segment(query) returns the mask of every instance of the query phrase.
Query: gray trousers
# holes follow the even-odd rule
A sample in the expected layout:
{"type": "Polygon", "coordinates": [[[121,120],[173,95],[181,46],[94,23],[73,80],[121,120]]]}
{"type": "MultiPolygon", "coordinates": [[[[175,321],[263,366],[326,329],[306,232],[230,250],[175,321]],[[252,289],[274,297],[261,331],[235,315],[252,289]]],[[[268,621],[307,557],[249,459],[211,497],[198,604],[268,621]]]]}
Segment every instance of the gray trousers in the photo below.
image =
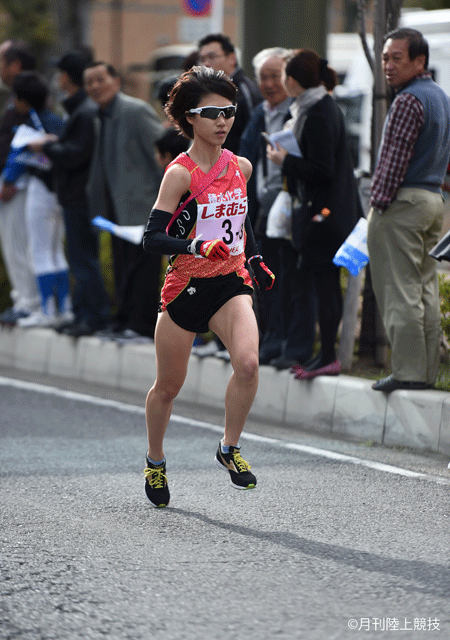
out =
{"type": "Polygon", "coordinates": [[[439,365],[440,315],[439,294],[436,261],[427,254],[439,240],[443,216],[443,201],[440,194],[417,188],[400,188],[396,198],[384,212],[371,208],[368,218],[368,247],[373,288],[391,347],[392,371],[394,378],[404,381],[418,381],[433,384],[437,376],[439,365]]]}

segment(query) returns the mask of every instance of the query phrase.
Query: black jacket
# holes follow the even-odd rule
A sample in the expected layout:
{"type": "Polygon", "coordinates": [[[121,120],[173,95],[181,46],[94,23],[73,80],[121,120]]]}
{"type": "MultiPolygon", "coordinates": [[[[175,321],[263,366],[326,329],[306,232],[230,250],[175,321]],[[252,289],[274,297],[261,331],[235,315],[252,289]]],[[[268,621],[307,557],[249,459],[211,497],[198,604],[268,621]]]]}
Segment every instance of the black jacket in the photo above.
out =
{"type": "Polygon", "coordinates": [[[239,146],[241,136],[252,114],[254,109],[263,99],[259,89],[255,83],[247,77],[241,68],[238,68],[232,76],[232,80],[238,89],[236,100],[237,100],[237,109],[234,123],[223,146],[237,155],[239,146]]]}
{"type": "Polygon", "coordinates": [[[342,113],[332,96],[326,95],[309,109],[298,144],[302,154],[301,158],[288,154],[283,162],[283,174],[287,177],[289,192],[295,195],[301,191],[303,204],[300,212],[294,209],[292,222],[294,241],[302,236],[301,246],[295,246],[303,255],[303,263],[318,266],[329,263],[358,220],[363,214],[353,167],[349,144],[342,113]],[[322,222],[310,222],[312,216],[321,212],[324,207],[330,209],[330,215],[322,222]],[[302,233],[297,233],[296,225],[305,227],[302,233]]]}
{"type": "Polygon", "coordinates": [[[65,100],[63,104],[69,116],[58,142],[47,143],[44,147],[44,153],[53,161],[56,178],[56,190],[60,204],[64,207],[70,205],[80,205],[87,206],[87,197],[85,191],[93,149],[95,136],[94,123],[94,117],[97,112],[97,107],[87,96],[84,91],[80,90],[76,94],[65,100]]]}

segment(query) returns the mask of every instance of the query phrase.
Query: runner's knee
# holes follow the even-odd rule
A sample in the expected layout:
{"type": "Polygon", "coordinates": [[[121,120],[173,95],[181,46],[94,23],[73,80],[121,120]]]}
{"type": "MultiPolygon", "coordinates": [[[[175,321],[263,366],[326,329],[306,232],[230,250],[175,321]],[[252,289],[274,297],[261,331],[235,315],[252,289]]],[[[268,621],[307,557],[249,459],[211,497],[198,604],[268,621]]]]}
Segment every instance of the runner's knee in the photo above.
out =
{"type": "Polygon", "coordinates": [[[235,375],[243,382],[250,382],[254,380],[258,373],[259,366],[257,354],[246,354],[239,358],[237,362],[233,363],[235,375]]]}
{"type": "Polygon", "coordinates": [[[179,383],[172,381],[170,381],[163,384],[156,382],[149,394],[155,396],[153,397],[158,397],[159,401],[164,404],[168,404],[174,400],[177,396],[181,389],[183,382],[179,383]]]}

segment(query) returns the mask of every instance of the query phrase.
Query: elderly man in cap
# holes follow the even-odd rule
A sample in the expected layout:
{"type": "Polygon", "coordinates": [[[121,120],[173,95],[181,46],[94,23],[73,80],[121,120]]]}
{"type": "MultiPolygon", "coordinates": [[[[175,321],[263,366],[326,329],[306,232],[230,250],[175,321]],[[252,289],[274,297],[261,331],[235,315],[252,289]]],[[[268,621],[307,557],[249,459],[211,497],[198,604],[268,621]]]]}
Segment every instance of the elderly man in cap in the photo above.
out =
{"type": "Polygon", "coordinates": [[[70,269],[74,279],[73,304],[75,320],[58,330],[75,337],[92,334],[106,325],[109,319],[110,303],[105,287],[99,264],[97,235],[91,226],[87,197],[85,192],[95,136],[93,119],[96,113],[96,106],[86,94],[83,88],[83,71],[90,61],[86,53],[70,50],[55,63],[60,72],[59,77],[59,86],[67,95],[63,105],[69,116],[61,137],[47,136],[33,145],[34,151],[42,150],[54,163],[56,174],[56,184],[58,199],[63,208],[66,231],[67,246],[70,269]]]}

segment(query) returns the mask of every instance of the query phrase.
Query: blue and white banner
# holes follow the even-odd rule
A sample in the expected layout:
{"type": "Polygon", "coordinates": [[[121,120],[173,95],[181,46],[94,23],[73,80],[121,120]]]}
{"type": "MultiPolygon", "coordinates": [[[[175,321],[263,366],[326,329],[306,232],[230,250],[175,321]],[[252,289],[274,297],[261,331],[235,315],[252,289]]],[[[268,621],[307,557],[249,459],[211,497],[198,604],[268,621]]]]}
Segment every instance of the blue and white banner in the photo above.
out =
{"type": "Polygon", "coordinates": [[[121,226],[113,223],[109,220],[101,216],[97,216],[90,222],[99,229],[107,231],[112,234],[134,244],[139,245],[142,241],[144,230],[144,225],[128,226],[121,226]]]}

